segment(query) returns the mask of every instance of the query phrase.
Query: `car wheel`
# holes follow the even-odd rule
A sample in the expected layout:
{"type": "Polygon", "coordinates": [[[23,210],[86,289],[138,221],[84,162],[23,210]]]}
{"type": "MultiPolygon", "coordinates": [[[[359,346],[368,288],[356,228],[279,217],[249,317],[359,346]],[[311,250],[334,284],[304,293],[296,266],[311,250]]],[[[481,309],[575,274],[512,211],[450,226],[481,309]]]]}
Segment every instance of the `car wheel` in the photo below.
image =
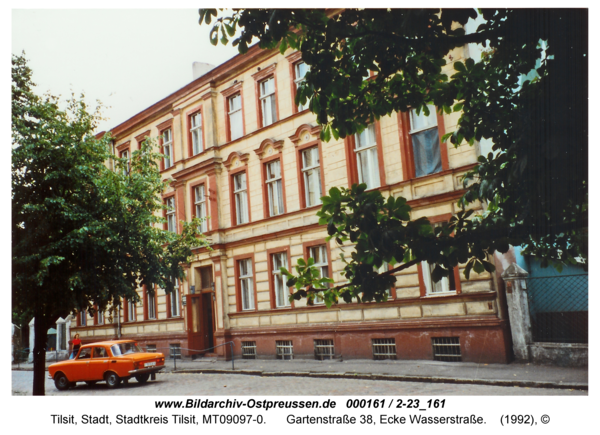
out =
{"type": "Polygon", "coordinates": [[[110,372],[106,374],[105,379],[107,384],[109,388],[115,388],[121,383],[121,379],[117,374],[113,372],[110,372]]]}
{"type": "Polygon", "coordinates": [[[88,386],[92,386],[97,385],[95,384],[99,381],[87,381],[85,382],[88,386]]]}
{"type": "Polygon", "coordinates": [[[59,390],[63,391],[66,390],[70,387],[70,383],[67,378],[63,373],[58,373],[55,377],[54,379],[55,387],[59,390]]]}
{"type": "Polygon", "coordinates": [[[150,376],[150,374],[139,374],[141,375],[136,375],[135,378],[137,381],[137,382],[142,384],[147,382],[150,376]]]}

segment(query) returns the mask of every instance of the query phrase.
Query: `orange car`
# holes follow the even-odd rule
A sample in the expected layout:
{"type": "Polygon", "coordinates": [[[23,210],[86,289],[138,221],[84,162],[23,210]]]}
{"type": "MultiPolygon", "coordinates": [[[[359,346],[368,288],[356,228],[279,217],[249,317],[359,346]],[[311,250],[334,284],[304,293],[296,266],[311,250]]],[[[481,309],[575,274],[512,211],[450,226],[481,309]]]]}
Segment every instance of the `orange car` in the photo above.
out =
{"type": "Polygon", "coordinates": [[[49,373],[49,378],[54,380],[56,388],[63,391],[70,387],[74,387],[77,382],[85,382],[89,385],[93,385],[99,381],[106,381],[108,387],[113,388],[118,386],[122,380],[129,380],[132,376],[140,383],[146,383],[151,375],[165,368],[165,359],[163,353],[152,353],[144,352],[134,340],[114,340],[83,345],[75,359],[64,361],[50,365],[48,369],[49,373]]]}

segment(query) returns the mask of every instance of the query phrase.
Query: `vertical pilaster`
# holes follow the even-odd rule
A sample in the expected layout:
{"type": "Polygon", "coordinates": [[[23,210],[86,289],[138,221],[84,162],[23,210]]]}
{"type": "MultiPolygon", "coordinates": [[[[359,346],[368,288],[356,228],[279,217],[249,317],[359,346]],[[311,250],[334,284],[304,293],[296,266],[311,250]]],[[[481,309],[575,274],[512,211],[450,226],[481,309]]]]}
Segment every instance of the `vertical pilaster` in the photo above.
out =
{"type": "Polygon", "coordinates": [[[527,294],[527,284],[528,272],[521,268],[516,263],[512,263],[501,275],[505,282],[507,302],[513,343],[513,351],[517,360],[526,361],[530,360],[529,346],[532,342],[531,322],[530,317],[527,294]]]}
{"type": "Polygon", "coordinates": [[[215,84],[211,81],[209,90],[201,97],[204,102],[203,105],[203,111],[206,146],[207,149],[219,145],[217,122],[217,112],[216,108],[217,100],[217,93],[215,89],[215,84]]]}

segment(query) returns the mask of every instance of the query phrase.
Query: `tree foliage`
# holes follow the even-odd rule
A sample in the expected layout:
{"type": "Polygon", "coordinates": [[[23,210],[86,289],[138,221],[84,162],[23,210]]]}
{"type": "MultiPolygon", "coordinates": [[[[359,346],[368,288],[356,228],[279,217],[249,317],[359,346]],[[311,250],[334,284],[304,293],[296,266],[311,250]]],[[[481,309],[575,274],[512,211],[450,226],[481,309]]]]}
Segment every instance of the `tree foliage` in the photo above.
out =
{"type": "Polygon", "coordinates": [[[35,95],[31,69],[23,56],[13,56],[12,66],[12,293],[13,309],[15,313],[31,312],[35,318],[34,381],[34,394],[43,394],[46,330],[59,318],[78,311],[105,310],[109,305],[118,310],[123,298],[139,301],[136,289],[144,283],[152,294],[155,284],[170,293],[175,278],[184,278],[182,264],[187,262],[193,246],[203,246],[207,243],[198,236],[198,220],[186,224],[180,236],[158,228],[154,225],[164,220],[156,215],[164,208],[159,198],[166,185],[161,180],[156,161],[161,157],[153,152],[153,140],[147,140],[133,153],[130,161],[113,157],[110,135],[97,139],[92,133],[99,119],[99,108],[91,114],[83,99],[71,98],[65,111],[60,109],[58,98],[50,95],[41,96],[35,95]]]}
{"type": "MultiPolygon", "coordinates": [[[[334,289],[328,303],[335,302],[336,294],[381,300],[391,280],[373,270],[385,261],[411,265],[420,260],[435,263],[434,280],[448,274],[455,262],[468,263],[465,272],[491,270],[486,258],[494,249],[505,253],[510,244],[524,246],[524,252],[542,258],[543,267],[551,263],[558,268],[587,258],[587,207],[588,197],[587,164],[587,11],[583,9],[385,9],[369,10],[236,9],[225,13],[202,8],[199,23],[212,24],[211,42],[224,44],[239,31],[232,43],[244,54],[254,40],[263,49],[298,49],[310,69],[296,96],[296,103],[308,103],[322,127],[321,137],[326,141],[355,134],[380,117],[413,108],[427,112],[429,103],[446,113],[460,112],[456,130],[441,139],[462,147],[489,138],[493,143],[493,152],[479,157],[478,164],[464,179],[465,193],[460,202],[464,208],[480,200],[485,206],[483,217],[462,212],[446,226],[431,233],[427,219],[410,221],[409,210],[401,198],[385,200],[378,192],[365,192],[360,186],[339,190],[333,188],[323,200],[320,223],[327,224],[330,236],[341,242],[348,239],[357,245],[344,271],[349,283],[334,289]],[[449,77],[442,68],[454,59],[452,50],[470,43],[481,44],[486,48],[481,61],[453,62],[454,73],[449,77]],[[479,15],[483,20],[474,33],[465,33],[465,24],[479,15]],[[375,77],[365,81],[372,71],[375,77]]],[[[296,285],[298,297],[320,288],[313,288],[301,264],[289,282],[296,285]]]]}

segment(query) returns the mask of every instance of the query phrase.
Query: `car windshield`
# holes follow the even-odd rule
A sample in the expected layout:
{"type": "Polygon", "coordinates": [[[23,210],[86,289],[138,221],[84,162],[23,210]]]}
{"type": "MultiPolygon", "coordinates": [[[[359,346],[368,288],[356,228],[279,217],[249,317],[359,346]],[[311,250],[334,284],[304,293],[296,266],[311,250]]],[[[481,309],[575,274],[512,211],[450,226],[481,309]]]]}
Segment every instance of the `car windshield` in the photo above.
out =
{"type": "Polygon", "coordinates": [[[115,344],[111,347],[111,351],[113,356],[117,356],[129,354],[134,353],[141,353],[144,351],[134,341],[130,343],[123,343],[115,344]]]}

